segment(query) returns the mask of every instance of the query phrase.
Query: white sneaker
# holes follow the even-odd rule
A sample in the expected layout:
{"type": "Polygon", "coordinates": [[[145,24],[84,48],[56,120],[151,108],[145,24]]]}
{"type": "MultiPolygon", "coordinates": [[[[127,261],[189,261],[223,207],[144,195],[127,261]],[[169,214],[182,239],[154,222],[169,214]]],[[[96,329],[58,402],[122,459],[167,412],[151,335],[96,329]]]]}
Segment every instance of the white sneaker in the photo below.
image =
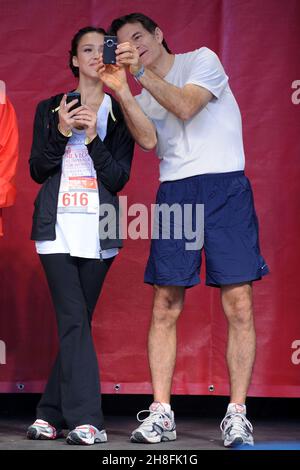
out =
{"type": "Polygon", "coordinates": [[[37,440],[39,439],[44,440],[53,440],[63,436],[62,431],[60,430],[56,430],[56,428],[51,425],[46,421],[39,419],[38,419],[28,428],[27,433],[27,437],[28,439],[37,440]]]}
{"type": "Polygon", "coordinates": [[[131,442],[150,443],[155,443],[176,440],[176,428],[173,411],[167,412],[161,403],[154,402],[150,407],[149,410],[143,410],[138,413],[137,416],[138,421],[142,423],[139,427],[134,430],[130,438],[131,442]],[[142,413],[147,413],[149,416],[143,419],[139,419],[142,413]]]}
{"type": "Polygon", "coordinates": [[[92,445],[98,443],[102,443],[107,442],[107,435],[105,430],[99,430],[95,427],[91,425],[80,425],[73,430],[69,433],[66,439],[67,443],[73,445],[92,445]]]}
{"type": "Polygon", "coordinates": [[[238,404],[229,404],[226,414],[220,425],[220,428],[222,432],[222,438],[224,442],[224,447],[236,447],[242,445],[248,445],[253,446],[254,442],[252,434],[253,432],[253,428],[250,422],[246,417],[246,407],[238,404]]]}

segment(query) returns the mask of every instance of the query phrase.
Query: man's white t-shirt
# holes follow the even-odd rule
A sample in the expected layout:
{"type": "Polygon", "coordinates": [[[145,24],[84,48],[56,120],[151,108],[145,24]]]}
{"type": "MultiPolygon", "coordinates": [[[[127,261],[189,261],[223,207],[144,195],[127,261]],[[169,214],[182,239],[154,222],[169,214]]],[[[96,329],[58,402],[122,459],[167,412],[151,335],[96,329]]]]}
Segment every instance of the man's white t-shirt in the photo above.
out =
{"type": "MultiPolygon", "coordinates": [[[[97,175],[91,158],[84,142],[86,135],[84,130],[72,129],[72,134],[65,149],[62,161],[62,172],[59,192],[56,227],[56,239],[52,241],[36,241],[36,251],[40,254],[69,253],[71,256],[96,259],[102,258],[106,259],[115,256],[118,252],[117,248],[101,250],[99,238],[99,197],[97,175]]],[[[109,112],[111,108],[111,97],[105,95],[97,114],[97,133],[103,141],[107,131],[107,121],[109,112]]]]}
{"type": "Polygon", "coordinates": [[[136,99],[146,115],[150,118],[156,127],[158,143],[157,148],[157,154],[160,160],[160,182],[181,179],[196,175],[211,173],[220,173],[244,170],[245,161],[242,134],[242,124],[239,108],[228,84],[228,78],[216,53],[205,47],[193,51],[183,54],[176,54],[173,65],[164,80],[180,88],[188,84],[194,84],[205,88],[213,94],[212,100],[199,112],[193,117],[186,121],[180,119],[160,105],[147,90],[143,89],[136,99]]]}

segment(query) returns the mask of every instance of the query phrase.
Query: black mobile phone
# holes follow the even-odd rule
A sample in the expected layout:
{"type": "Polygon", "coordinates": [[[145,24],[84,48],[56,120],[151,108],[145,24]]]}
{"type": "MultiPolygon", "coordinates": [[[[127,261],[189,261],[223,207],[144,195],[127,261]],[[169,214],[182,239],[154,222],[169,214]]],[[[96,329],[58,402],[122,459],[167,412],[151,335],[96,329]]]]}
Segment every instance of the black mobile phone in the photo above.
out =
{"type": "Polygon", "coordinates": [[[75,109],[81,106],[81,96],[79,92],[68,92],[67,94],[66,103],[70,103],[72,101],[76,99],[78,99],[78,102],[72,106],[69,110],[70,111],[75,109]]]}
{"type": "Polygon", "coordinates": [[[105,35],[104,37],[103,58],[103,63],[106,64],[115,64],[116,62],[116,56],[115,52],[118,44],[116,36],[109,36],[105,35]]]}

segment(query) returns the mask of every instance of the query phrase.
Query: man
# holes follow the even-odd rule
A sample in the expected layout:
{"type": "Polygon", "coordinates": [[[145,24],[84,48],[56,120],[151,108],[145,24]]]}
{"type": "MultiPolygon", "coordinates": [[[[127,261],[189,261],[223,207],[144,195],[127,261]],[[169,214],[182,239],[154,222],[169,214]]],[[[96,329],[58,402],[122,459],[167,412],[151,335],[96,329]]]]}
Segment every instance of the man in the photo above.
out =
{"type": "Polygon", "coordinates": [[[0,236],[3,236],[2,215],[2,208],[11,206],[14,204],[16,195],[16,189],[14,183],[14,178],[16,171],[18,156],[18,132],[16,116],[13,106],[7,97],[6,97],[4,102],[0,102],[0,236]]]}
{"type": "MultiPolygon", "coordinates": [[[[258,228],[250,183],[244,174],[244,155],[240,111],[228,84],[228,78],[216,54],[205,47],[185,54],[172,55],[157,24],[143,14],[135,13],[113,20],[110,33],[118,36],[117,67],[105,67],[101,61],[98,75],[115,91],[124,112],[128,127],[136,141],[146,150],[156,146],[160,164],[160,184],[156,204],[204,204],[204,249],[206,257],[206,284],[220,288],[222,306],[228,322],[227,360],[230,378],[231,397],[225,417],[221,423],[222,435],[226,447],[242,444],[253,445],[252,427],[246,416],[245,401],[251,377],[255,354],[255,335],[252,300],[252,282],[268,273],[268,268],[259,251],[258,228]],[[125,70],[125,65],[144,89],[134,100],[127,84],[125,70]]],[[[198,284],[201,259],[200,250],[187,251],[184,237],[181,242],[174,239],[166,240],[161,238],[151,240],[151,250],[145,274],[145,282],[154,285],[153,315],[149,335],[148,349],[154,396],[154,400],[149,409],[149,415],[132,434],[131,441],[153,443],[176,439],[174,414],[170,406],[171,388],[176,356],[176,322],[183,308],[185,289],[198,284]]]]}

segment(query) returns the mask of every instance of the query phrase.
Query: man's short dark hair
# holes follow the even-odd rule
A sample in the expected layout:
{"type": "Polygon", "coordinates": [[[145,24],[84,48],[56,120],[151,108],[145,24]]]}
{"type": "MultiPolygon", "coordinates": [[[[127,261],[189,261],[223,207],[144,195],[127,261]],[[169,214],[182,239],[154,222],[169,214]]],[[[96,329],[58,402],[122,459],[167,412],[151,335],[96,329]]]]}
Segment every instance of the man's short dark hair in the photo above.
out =
{"type": "MultiPolygon", "coordinates": [[[[152,34],[154,34],[156,28],[159,27],[157,23],[147,16],[141,13],[132,13],[127,15],[117,18],[113,20],[109,29],[109,34],[116,35],[119,29],[125,25],[125,24],[141,23],[144,28],[145,29],[152,34]]],[[[171,52],[164,38],[162,44],[167,52],[171,54],[171,52]]]]}

